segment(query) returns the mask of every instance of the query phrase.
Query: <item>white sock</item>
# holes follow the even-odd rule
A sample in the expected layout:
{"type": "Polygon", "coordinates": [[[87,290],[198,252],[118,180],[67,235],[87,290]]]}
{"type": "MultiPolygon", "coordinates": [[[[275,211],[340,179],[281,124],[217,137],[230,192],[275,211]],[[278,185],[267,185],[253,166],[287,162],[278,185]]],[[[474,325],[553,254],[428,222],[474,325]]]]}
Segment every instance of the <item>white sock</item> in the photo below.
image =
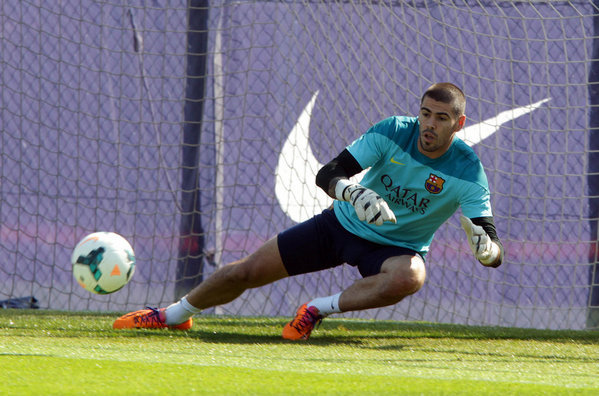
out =
{"type": "Polygon", "coordinates": [[[326,297],[322,297],[316,298],[307,303],[307,306],[312,306],[316,307],[319,311],[321,315],[326,316],[333,313],[340,313],[341,311],[339,308],[339,298],[342,293],[340,293],[326,297]]]}
{"type": "Polygon", "coordinates": [[[182,323],[186,321],[195,314],[200,313],[202,310],[192,306],[187,300],[184,296],[179,302],[172,304],[166,308],[165,313],[166,318],[165,320],[166,324],[170,325],[174,325],[182,323]]]}

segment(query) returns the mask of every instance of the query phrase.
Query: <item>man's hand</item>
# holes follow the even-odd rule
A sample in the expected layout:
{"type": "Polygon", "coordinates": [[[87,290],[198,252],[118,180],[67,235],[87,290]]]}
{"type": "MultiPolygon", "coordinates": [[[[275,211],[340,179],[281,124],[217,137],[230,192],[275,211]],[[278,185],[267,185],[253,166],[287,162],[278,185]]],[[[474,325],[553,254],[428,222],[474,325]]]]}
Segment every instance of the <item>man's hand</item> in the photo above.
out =
{"type": "Polygon", "coordinates": [[[354,207],[359,219],[371,224],[382,225],[384,221],[389,221],[396,224],[396,219],[394,214],[391,210],[388,205],[377,193],[358,184],[352,183],[345,179],[340,179],[335,186],[335,195],[338,200],[347,201],[351,203],[354,207]]]}
{"type": "Polygon", "coordinates": [[[460,218],[460,222],[466,234],[468,242],[473,253],[479,262],[485,266],[493,266],[497,259],[500,253],[499,246],[492,241],[482,227],[473,224],[471,220],[461,214],[460,218]]]}

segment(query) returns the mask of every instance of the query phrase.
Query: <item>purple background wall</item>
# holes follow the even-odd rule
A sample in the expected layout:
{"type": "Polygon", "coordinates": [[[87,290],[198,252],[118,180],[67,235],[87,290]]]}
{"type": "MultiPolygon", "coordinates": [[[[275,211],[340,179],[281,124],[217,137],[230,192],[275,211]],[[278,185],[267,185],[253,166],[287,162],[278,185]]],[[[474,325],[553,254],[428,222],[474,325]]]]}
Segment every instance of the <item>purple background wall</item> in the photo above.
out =
{"type": "MultiPolygon", "coordinates": [[[[247,254],[266,239],[294,223],[282,209],[274,194],[279,153],[307,102],[318,92],[309,129],[311,149],[322,164],[375,122],[392,114],[416,114],[420,92],[434,81],[453,81],[462,87],[468,96],[468,124],[474,126],[503,112],[550,98],[537,110],[502,124],[494,135],[473,146],[487,168],[498,229],[507,249],[506,263],[496,271],[482,268],[471,258],[455,217],[440,230],[428,259],[428,282],[422,291],[394,307],[347,315],[351,316],[550,328],[583,328],[590,289],[588,250],[590,239],[586,178],[589,107],[588,84],[594,11],[590,2],[513,3],[466,2],[460,7],[417,1],[358,5],[343,3],[213,2],[210,10],[207,88],[202,126],[199,172],[202,221],[205,227],[205,249],[225,263],[247,254]],[[221,157],[224,180],[219,186],[216,165],[221,157]]],[[[164,305],[172,301],[180,224],[181,153],[187,38],[185,1],[171,2],[168,10],[158,3],[130,2],[130,6],[82,1],[64,1],[59,4],[6,2],[0,6],[1,167],[0,180],[0,299],[34,294],[45,308],[111,310],[133,309],[144,304],[164,305]],[[129,239],[137,252],[138,270],[128,287],[111,296],[92,297],[73,282],[68,259],[72,247],[83,234],[98,230],[115,230],[129,239]]],[[[300,303],[313,296],[337,292],[358,274],[345,266],[329,272],[290,279],[246,293],[239,300],[222,308],[222,312],[250,315],[290,315],[300,303]]]]}

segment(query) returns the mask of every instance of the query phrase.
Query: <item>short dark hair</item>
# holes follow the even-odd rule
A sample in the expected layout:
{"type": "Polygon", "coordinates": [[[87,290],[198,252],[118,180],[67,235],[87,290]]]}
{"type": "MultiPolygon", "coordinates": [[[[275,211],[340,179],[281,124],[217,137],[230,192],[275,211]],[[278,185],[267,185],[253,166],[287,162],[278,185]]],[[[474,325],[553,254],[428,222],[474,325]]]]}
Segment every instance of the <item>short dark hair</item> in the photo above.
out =
{"type": "Polygon", "coordinates": [[[429,97],[433,100],[451,104],[453,105],[453,111],[457,118],[465,114],[466,98],[462,90],[452,83],[444,82],[436,83],[430,86],[424,93],[421,99],[421,105],[425,98],[425,97],[429,97]]]}

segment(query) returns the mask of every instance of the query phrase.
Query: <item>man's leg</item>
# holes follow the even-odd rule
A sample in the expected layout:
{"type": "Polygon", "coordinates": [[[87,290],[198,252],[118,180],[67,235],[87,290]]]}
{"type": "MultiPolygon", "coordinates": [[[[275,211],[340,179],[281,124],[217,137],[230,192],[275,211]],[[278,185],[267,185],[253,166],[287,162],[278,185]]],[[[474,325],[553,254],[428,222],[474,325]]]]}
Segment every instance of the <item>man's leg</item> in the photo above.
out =
{"type": "Polygon", "coordinates": [[[298,310],[294,319],[286,325],[283,331],[283,338],[294,340],[303,339],[308,339],[314,326],[327,315],[334,313],[378,308],[394,304],[400,301],[405,297],[418,291],[422,286],[426,277],[426,273],[423,259],[417,255],[402,255],[387,258],[383,263],[379,273],[356,281],[341,293],[326,297],[317,298],[301,306],[298,310]]]}
{"type": "Polygon", "coordinates": [[[414,256],[405,255],[387,258],[382,264],[380,273],[358,280],[341,293],[339,300],[339,308],[341,312],[352,311],[383,307],[397,303],[407,296],[416,293],[423,286],[426,276],[425,266],[423,259],[417,255],[414,256]]]}
{"type": "Polygon", "coordinates": [[[178,302],[166,308],[158,309],[150,308],[129,313],[117,319],[113,324],[113,328],[162,328],[166,327],[185,330],[191,328],[191,317],[203,309],[227,303],[235,299],[247,289],[262,286],[288,276],[287,272],[281,260],[276,236],[268,241],[252,254],[240,260],[227,265],[217,270],[178,302]]]}
{"type": "Polygon", "coordinates": [[[276,236],[268,241],[252,254],[240,260],[227,265],[221,268],[187,294],[187,301],[196,308],[203,309],[230,302],[239,296],[247,289],[263,286],[288,276],[287,272],[281,260],[276,236]]]}

